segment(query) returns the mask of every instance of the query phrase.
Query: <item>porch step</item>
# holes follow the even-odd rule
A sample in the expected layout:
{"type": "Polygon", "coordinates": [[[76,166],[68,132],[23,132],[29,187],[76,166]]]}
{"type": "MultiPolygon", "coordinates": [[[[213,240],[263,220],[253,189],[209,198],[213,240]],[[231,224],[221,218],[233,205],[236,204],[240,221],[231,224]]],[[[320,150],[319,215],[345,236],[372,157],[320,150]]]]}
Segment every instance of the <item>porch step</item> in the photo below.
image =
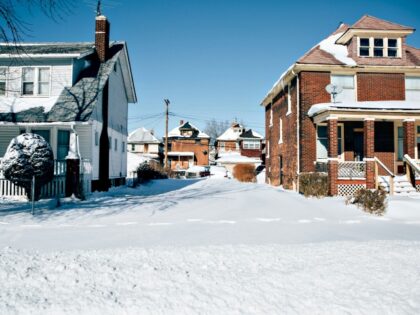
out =
{"type": "MultiPolygon", "coordinates": [[[[394,193],[397,195],[404,195],[417,194],[416,190],[408,180],[406,176],[404,175],[400,175],[402,176],[395,176],[394,179],[394,193]]],[[[379,184],[379,187],[383,190],[389,193],[390,191],[390,176],[379,176],[378,180],[379,184]]]]}

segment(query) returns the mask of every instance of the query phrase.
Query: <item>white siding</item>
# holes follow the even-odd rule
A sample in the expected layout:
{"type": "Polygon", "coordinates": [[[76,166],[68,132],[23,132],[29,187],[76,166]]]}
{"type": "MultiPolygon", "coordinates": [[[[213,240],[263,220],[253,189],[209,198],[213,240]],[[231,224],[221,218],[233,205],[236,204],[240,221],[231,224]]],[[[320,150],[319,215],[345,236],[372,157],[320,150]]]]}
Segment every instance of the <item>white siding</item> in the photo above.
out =
{"type": "Polygon", "coordinates": [[[92,176],[94,180],[100,179],[99,178],[99,146],[100,136],[102,128],[102,123],[95,121],[93,121],[92,128],[92,133],[91,137],[92,145],[92,176]],[[95,144],[95,132],[98,132],[98,145],[95,144]]]}
{"type": "MultiPolygon", "coordinates": [[[[336,100],[338,102],[351,101],[356,101],[356,96],[355,87],[354,76],[352,75],[331,75],[331,83],[338,86],[342,88],[342,92],[338,94],[337,93],[336,100]]],[[[330,100],[333,100],[332,96],[330,100]]]]}
{"type": "Polygon", "coordinates": [[[0,158],[3,157],[11,140],[17,136],[19,135],[19,127],[17,126],[1,126],[0,124],[0,158]]]}
{"type": "MultiPolygon", "coordinates": [[[[79,137],[79,146],[80,152],[82,159],[88,159],[92,160],[92,126],[90,125],[77,125],[76,124],[75,129],[79,137]]],[[[92,161],[93,164],[97,161],[92,161]]]]}
{"type": "Polygon", "coordinates": [[[72,66],[70,65],[64,65],[62,66],[53,66],[51,69],[51,96],[56,96],[60,95],[64,87],[71,87],[72,83],[72,66]]]}

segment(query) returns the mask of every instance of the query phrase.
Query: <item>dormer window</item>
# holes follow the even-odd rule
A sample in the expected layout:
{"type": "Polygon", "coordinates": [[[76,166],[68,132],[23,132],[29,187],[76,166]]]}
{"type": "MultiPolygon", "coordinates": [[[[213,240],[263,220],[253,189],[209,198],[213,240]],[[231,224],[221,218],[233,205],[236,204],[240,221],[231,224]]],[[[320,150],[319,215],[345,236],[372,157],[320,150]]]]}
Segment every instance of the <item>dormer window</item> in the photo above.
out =
{"type": "Polygon", "coordinates": [[[388,57],[397,57],[398,53],[398,43],[397,39],[388,39],[388,57]]]}
{"type": "Polygon", "coordinates": [[[370,45],[369,41],[370,42],[369,38],[360,38],[360,46],[359,55],[362,56],[369,56],[370,45]]]}
{"type": "Polygon", "coordinates": [[[374,56],[377,57],[383,57],[384,53],[383,55],[384,44],[383,46],[384,39],[380,38],[374,38],[374,56]]]}
{"type": "Polygon", "coordinates": [[[384,57],[395,58],[400,56],[399,51],[399,40],[395,38],[376,38],[370,37],[372,38],[359,38],[359,57],[384,57]]]}

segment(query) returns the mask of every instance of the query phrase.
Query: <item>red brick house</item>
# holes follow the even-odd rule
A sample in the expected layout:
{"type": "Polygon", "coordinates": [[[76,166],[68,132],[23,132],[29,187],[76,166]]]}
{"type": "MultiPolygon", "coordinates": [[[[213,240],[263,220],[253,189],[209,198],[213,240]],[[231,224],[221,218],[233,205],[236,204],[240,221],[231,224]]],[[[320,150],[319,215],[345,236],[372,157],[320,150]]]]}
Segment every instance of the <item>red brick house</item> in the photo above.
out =
{"type": "Polygon", "coordinates": [[[172,170],[185,170],[194,165],[204,166],[209,165],[209,143],[210,137],[188,122],[185,122],[181,120],[180,125],[172,130],[168,134],[168,162],[172,170]]]}
{"type": "Polygon", "coordinates": [[[381,187],[391,192],[411,192],[420,189],[420,49],[406,45],[406,37],[414,32],[413,28],[397,24],[366,15],[351,26],[343,24],[334,32],[309,51],[285,71],[262,101],[265,110],[266,130],[266,152],[267,182],[290,189],[298,189],[298,178],[300,173],[322,171],[328,173],[330,195],[347,195],[362,187],[373,188],[381,187]],[[326,87],[330,85],[340,93],[331,96],[327,91],[326,87]]]}

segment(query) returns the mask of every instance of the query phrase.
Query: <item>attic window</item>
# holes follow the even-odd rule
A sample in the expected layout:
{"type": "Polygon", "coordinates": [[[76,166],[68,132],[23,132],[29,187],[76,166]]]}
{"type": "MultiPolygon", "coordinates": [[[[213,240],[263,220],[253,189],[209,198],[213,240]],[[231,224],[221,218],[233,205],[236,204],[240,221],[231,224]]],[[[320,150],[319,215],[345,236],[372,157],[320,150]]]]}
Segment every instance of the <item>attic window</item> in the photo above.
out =
{"type": "Polygon", "coordinates": [[[369,38],[360,38],[360,46],[359,55],[362,56],[369,56],[369,46],[370,46],[369,42],[369,38]]]}
{"type": "Polygon", "coordinates": [[[384,40],[381,38],[375,38],[374,41],[374,56],[377,57],[383,57],[383,50],[384,46],[383,44],[384,40]]]}
{"type": "Polygon", "coordinates": [[[398,49],[397,39],[388,39],[388,57],[397,57],[397,53],[398,49]]]}

